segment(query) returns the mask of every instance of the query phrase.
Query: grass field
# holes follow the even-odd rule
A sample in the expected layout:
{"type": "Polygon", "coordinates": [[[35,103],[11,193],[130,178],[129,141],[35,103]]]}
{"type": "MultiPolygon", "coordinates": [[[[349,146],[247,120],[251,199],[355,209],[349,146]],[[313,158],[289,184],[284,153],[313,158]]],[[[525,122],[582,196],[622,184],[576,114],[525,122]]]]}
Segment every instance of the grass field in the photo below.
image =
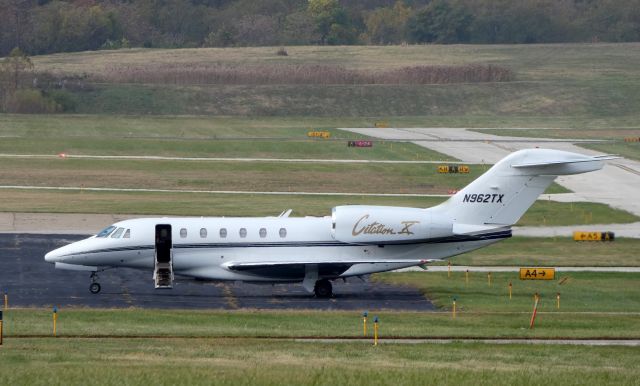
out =
{"type": "MultiPolygon", "coordinates": [[[[638,276],[634,273],[598,273],[580,272],[560,274],[557,281],[519,281],[517,273],[492,273],[492,285],[488,286],[486,273],[470,273],[468,284],[463,273],[455,271],[449,279],[446,272],[428,272],[385,273],[374,275],[373,280],[416,287],[422,291],[442,312],[400,312],[381,309],[369,309],[370,315],[379,315],[386,337],[529,337],[560,338],[629,337],[640,338],[640,318],[637,311],[640,305],[640,291],[635,284],[638,276]],[[535,292],[541,294],[539,328],[528,330],[529,318],[535,292]],[[457,297],[458,315],[453,321],[450,311],[453,297],[457,297]],[[513,282],[513,299],[508,299],[508,282],[513,282]],[[556,309],[556,292],[561,292],[561,309],[556,309]]],[[[250,310],[228,311],[131,309],[111,310],[71,309],[59,310],[58,333],[62,336],[106,337],[174,337],[345,337],[358,338],[362,333],[360,315],[362,311],[316,311],[250,310]]],[[[51,311],[39,309],[9,309],[5,314],[5,336],[38,336],[51,334],[51,311]]]]}
{"type": "Polygon", "coordinates": [[[610,154],[614,154],[622,156],[631,159],[640,160],[640,144],[636,142],[618,142],[614,143],[610,143],[584,144],[580,146],[590,149],[599,151],[610,154]]]}
{"type": "MultiPolygon", "coordinates": [[[[333,196],[267,195],[189,193],[142,193],[30,190],[0,189],[1,211],[8,212],[128,214],[151,215],[220,216],[274,216],[289,208],[294,209],[293,216],[329,216],[331,208],[338,205],[358,204],[365,205],[385,205],[427,208],[442,202],[446,198],[436,197],[403,197],[333,196]]],[[[526,226],[578,225],[596,223],[626,223],[639,221],[637,217],[627,212],[614,209],[602,204],[592,203],[576,203],[572,204],[542,201],[537,201],[525,214],[517,225],[526,226]]]]}
{"type": "Polygon", "coordinates": [[[609,154],[616,154],[631,159],[640,160],[640,142],[625,142],[624,138],[640,138],[640,129],[636,128],[584,129],[549,129],[541,130],[493,129],[484,129],[476,131],[494,135],[541,138],[552,138],[563,139],[568,138],[604,140],[608,142],[579,144],[579,146],[609,154]]]}
{"type": "Polygon", "coordinates": [[[85,155],[154,156],[175,157],[246,158],[327,159],[401,160],[416,161],[456,161],[453,158],[410,143],[381,141],[374,141],[374,146],[370,148],[347,147],[347,140],[276,140],[262,139],[250,140],[246,139],[234,140],[192,139],[98,139],[90,137],[78,138],[7,138],[0,143],[0,153],[11,154],[56,154],[85,155]]]}
{"type": "MultiPolygon", "coordinates": [[[[537,292],[541,297],[539,310],[553,313],[578,312],[610,313],[614,312],[634,312],[640,309],[640,290],[634,287],[638,273],[614,273],[586,272],[556,273],[556,280],[519,280],[519,272],[495,272],[491,274],[491,285],[489,285],[488,273],[470,272],[468,284],[464,272],[452,272],[450,278],[447,272],[407,272],[379,274],[375,278],[384,282],[418,287],[434,304],[441,308],[452,309],[452,299],[456,296],[458,309],[471,312],[530,312],[533,305],[533,295],[537,292]],[[556,293],[561,293],[561,308],[556,310],[556,293]],[[508,295],[508,283],[513,285],[512,300],[508,295]]],[[[549,326],[556,324],[551,320],[549,326]]],[[[611,326],[602,326],[605,330],[611,326]]],[[[558,322],[558,329],[563,322],[558,322]]],[[[588,318],[582,315],[579,319],[588,318]]]]}
{"type": "Polygon", "coordinates": [[[0,160],[4,171],[0,177],[0,185],[23,185],[89,187],[214,190],[331,192],[447,194],[450,189],[460,189],[484,172],[488,167],[480,165],[470,165],[470,174],[442,174],[437,172],[437,165],[387,164],[372,164],[350,163],[345,164],[317,163],[239,162],[217,162],[213,163],[192,161],[71,159],[32,159],[6,158],[0,160]]]}
{"type": "MultiPolygon", "coordinates": [[[[246,310],[229,312],[217,311],[123,309],[117,310],[59,309],[57,338],[51,337],[51,310],[9,309],[5,314],[5,339],[0,351],[0,384],[78,384],[89,378],[100,384],[180,383],[207,384],[394,384],[439,383],[508,385],[513,384],[634,384],[639,373],[635,365],[640,358],[640,352],[634,347],[596,346],[592,347],[516,344],[451,343],[447,344],[396,344],[383,342],[377,347],[371,346],[371,325],[367,339],[338,343],[293,341],[295,337],[342,337],[355,339],[362,336],[361,311],[276,311],[246,310]],[[540,379],[540,372],[551,378],[540,379]]],[[[370,315],[380,316],[380,337],[462,337],[561,338],[638,338],[640,319],[636,311],[640,305],[640,293],[635,285],[635,274],[613,273],[572,273],[566,282],[525,283],[516,280],[513,274],[494,274],[492,287],[488,287],[485,277],[472,275],[467,285],[460,273],[447,279],[447,273],[399,273],[376,274],[376,280],[405,283],[422,288],[442,311],[425,313],[370,310],[370,315]],[[536,291],[543,294],[535,329],[528,329],[533,295],[536,291]],[[453,296],[458,297],[458,314],[454,320],[449,310],[453,296]],[[508,300],[506,284],[514,281],[514,297],[508,300]],[[555,294],[561,291],[561,310],[555,308],[555,294]]]]}
{"type": "Polygon", "coordinates": [[[77,112],[107,114],[187,114],[255,116],[357,117],[368,116],[391,120],[394,125],[397,116],[405,123],[415,119],[420,126],[530,127],[580,127],[637,126],[638,116],[637,106],[640,96],[638,92],[637,43],[625,44],[591,44],[515,45],[445,45],[370,47],[290,47],[288,57],[276,56],[274,47],[252,48],[158,50],[136,49],[49,55],[32,58],[36,70],[71,75],[85,74],[90,76],[131,66],[144,67],[146,63],[163,64],[247,66],[259,64],[315,64],[343,66],[349,69],[384,70],[417,65],[440,65],[493,64],[510,68],[515,72],[515,81],[498,83],[431,85],[244,85],[96,84],[85,85],[74,91],[78,100],[77,112]]]}
{"type": "Polygon", "coordinates": [[[193,384],[247,385],[334,385],[338,384],[363,385],[467,384],[480,385],[539,385],[543,384],[574,385],[592,384],[633,385],[640,373],[636,365],[640,355],[635,347],[582,347],[574,346],[466,344],[462,343],[443,345],[432,344],[400,345],[386,344],[376,347],[360,343],[329,344],[266,340],[239,339],[22,339],[7,342],[0,352],[0,382],[4,384],[85,384],[89,379],[93,383],[109,385],[153,384],[158,385],[193,384]]]}
{"type": "Polygon", "coordinates": [[[542,238],[532,237],[514,237],[484,248],[451,258],[452,264],[457,265],[508,266],[627,266],[640,266],[640,257],[637,252],[640,247],[640,239],[618,238],[613,242],[577,242],[569,237],[542,238]]]}

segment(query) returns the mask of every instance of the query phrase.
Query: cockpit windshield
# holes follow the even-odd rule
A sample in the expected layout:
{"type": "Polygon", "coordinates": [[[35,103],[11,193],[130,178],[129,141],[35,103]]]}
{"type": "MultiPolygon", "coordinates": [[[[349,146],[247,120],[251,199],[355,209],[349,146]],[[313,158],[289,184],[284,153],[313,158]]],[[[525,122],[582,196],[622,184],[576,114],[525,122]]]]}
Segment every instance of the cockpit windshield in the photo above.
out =
{"type": "Polygon", "coordinates": [[[116,227],[112,225],[104,229],[97,234],[96,237],[101,238],[105,238],[109,236],[116,228],[116,227]]]}

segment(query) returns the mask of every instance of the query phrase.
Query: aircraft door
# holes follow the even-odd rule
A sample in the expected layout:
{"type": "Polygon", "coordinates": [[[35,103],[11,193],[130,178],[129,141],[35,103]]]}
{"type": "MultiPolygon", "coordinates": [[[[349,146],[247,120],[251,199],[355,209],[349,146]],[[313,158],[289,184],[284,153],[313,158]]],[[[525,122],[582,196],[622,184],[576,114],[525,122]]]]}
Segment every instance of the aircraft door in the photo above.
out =
{"type": "Polygon", "coordinates": [[[156,289],[166,288],[171,290],[174,277],[173,272],[173,264],[172,259],[173,255],[172,246],[172,228],[170,224],[157,224],[155,227],[155,255],[154,274],[153,276],[156,289]]]}

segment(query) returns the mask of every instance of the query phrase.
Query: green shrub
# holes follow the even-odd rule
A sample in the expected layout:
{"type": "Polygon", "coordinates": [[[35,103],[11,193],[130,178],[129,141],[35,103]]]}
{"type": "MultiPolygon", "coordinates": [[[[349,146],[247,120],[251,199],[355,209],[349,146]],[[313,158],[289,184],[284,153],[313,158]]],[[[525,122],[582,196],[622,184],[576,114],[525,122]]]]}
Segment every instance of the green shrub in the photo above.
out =
{"type": "Polygon", "coordinates": [[[78,99],[75,94],[65,90],[57,89],[55,90],[50,90],[44,93],[44,96],[54,101],[59,107],[60,111],[67,112],[75,112],[78,104],[78,99]]]}
{"type": "Polygon", "coordinates": [[[33,89],[20,89],[10,96],[9,99],[7,108],[8,112],[17,113],[25,113],[29,114],[38,113],[54,113],[62,110],[61,106],[54,100],[43,95],[41,91],[33,89]]]}

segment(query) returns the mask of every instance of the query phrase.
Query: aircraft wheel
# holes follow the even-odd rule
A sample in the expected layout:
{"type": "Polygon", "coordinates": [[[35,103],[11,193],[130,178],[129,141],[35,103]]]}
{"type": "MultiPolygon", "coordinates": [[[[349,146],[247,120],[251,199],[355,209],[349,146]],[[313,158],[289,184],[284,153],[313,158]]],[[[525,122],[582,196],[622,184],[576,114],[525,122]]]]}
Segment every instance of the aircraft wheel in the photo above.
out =
{"type": "Polygon", "coordinates": [[[96,294],[100,292],[101,288],[100,284],[98,283],[92,283],[89,288],[89,289],[92,294],[96,294]]]}
{"type": "Polygon", "coordinates": [[[328,298],[332,296],[332,285],[330,281],[326,279],[323,279],[316,282],[314,290],[316,297],[321,298],[328,298]]]}

